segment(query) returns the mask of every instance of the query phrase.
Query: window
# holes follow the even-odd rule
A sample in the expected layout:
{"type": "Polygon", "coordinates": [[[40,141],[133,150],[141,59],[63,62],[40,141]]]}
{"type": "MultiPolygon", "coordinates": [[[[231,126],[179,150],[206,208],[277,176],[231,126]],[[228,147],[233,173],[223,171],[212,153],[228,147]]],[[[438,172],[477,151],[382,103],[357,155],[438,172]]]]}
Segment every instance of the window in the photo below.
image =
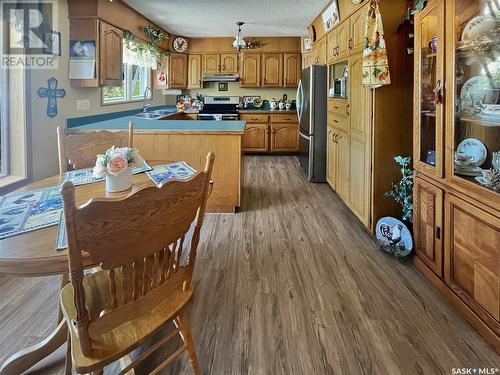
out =
{"type": "Polygon", "coordinates": [[[141,100],[144,92],[149,83],[150,74],[150,70],[151,69],[134,64],[123,63],[123,76],[124,78],[121,86],[109,86],[103,87],[102,94],[103,92],[103,104],[120,103],[141,100]]]}
{"type": "Polygon", "coordinates": [[[7,125],[6,116],[6,98],[7,100],[6,92],[6,88],[5,79],[6,71],[4,70],[0,72],[0,178],[7,174],[7,157],[8,153],[7,144],[7,132],[6,123],[7,125]]]}

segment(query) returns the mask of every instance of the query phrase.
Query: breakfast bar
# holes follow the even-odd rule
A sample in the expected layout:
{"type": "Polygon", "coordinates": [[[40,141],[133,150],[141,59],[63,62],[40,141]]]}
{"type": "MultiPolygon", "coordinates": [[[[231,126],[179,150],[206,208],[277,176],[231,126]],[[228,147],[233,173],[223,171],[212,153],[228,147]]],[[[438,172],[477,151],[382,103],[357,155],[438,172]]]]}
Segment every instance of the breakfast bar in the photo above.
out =
{"type": "Polygon", "coordinates": [[[68,133],[79,133],[100,130],[119,131],[126,130],[130,121],[134,125],[134,147],[137,148],[142,157],[147,160],[159,160],[184,161],[197,170],[204,168],[207,152],[215,152],[216,157],[213,171],[214,189],[207,203],[207,212],[228,213],[235,212],[236,207],[240,207],[242,166],[241,149],[241,140],[245,127],[245,121],[231,121],[165,120],[156,120],[142,119],[135,116],[127,116],[73,127],[68,129],[68,133]]]}

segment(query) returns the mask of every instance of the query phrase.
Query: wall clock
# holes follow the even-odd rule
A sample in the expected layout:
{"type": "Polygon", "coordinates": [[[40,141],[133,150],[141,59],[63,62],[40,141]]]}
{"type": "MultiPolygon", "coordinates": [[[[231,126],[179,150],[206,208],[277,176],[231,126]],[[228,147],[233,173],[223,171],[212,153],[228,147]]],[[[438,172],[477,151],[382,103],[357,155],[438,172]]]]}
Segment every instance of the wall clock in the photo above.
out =
{"type": "Polygon", "coordinates": [[[316,31],[314,26],[312,25],[311,24],[308,28],[308,39],[315,43],[316,40],[316,31]]]}
{"type": "Polygon", "coordinates": [[[188,42],[185,38],[181,37],[177,37],[173,40],[172,44],[173,50],[180,53],[185,52],[186,52],[188,47],[188,42]]]}
{"type": "Polygon", "coordinates": [[[357,4],[355,5],[359,4],[363,2],[363,0],[351,0],[353,4],[357,4]]]}

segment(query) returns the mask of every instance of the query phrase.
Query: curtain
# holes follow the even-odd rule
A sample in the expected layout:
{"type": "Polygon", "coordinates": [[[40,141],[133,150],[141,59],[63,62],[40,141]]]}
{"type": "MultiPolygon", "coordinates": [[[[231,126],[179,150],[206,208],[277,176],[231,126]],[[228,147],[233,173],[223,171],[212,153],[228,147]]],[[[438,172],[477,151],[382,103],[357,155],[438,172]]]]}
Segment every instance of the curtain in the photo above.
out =
{"type": "Polygon", "coordinates": [[[127,47],[124,42],[123,49],[123,63],[137,65],[141,67],[149,68],[153,70],[157,70],[157,59],[149,50],[143,51],[135,51],[127,47]]]}

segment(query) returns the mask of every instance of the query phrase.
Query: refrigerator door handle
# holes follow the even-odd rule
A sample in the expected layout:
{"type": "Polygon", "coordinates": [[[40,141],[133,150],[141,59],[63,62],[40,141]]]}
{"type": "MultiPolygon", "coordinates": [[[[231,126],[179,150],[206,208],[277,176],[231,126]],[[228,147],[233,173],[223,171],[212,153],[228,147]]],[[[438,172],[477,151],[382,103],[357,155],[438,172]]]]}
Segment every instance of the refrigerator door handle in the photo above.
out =
{"type": "Polygon", "coordinates": [[[302,81],[303,80],[299,79],[296,98],[297,102],[297,112],[299,123],[300,125],[302,115],[303,101],[303,92],[302,81]]]}
{"type": "Polygon", "coordinates": [[[299,131],[299,136],[309,141],[311,140],[311,137],[310,136],[305,134],[301,131],[299,131]]]}

